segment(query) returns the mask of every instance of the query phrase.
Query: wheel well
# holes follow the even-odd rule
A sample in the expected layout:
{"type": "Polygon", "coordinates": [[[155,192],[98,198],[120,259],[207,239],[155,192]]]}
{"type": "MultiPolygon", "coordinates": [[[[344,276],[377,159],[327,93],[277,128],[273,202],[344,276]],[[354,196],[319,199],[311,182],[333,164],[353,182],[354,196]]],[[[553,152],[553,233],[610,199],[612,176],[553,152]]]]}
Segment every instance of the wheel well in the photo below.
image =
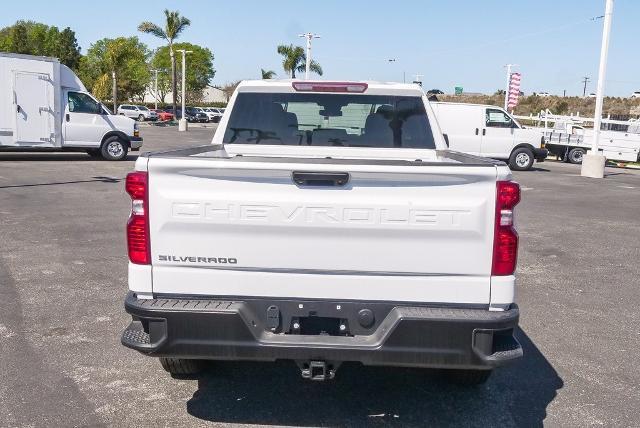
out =
{"type": "Polygon", "coordinates": [[[529,149],[533,154],[534,147],[530,144],[525,143],[521,143],[514,147],[511,153],[512,156],[513,152],[520,148],[525,148],[529,149]]]}
{"type": "Polygon", "coordinates": [[[101,143],[101,147],[107,139],[113,136],[117,136],[121,141],[129,147],[129,138],[123,132],[119,131],[110,131],[105,134],[102,139],[101,143]]]}

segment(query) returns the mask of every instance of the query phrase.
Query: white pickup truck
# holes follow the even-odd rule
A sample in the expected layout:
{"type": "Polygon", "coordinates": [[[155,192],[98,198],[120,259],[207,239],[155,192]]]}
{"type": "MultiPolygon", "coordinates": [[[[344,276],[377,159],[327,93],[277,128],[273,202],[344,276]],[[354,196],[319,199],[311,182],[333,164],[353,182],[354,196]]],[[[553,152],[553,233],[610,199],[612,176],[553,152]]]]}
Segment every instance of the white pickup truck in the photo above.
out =
{"type": "Polygon", "coordinates": [[[341,362],[354,361],[368,365],[440,368],[462,383],[486,382],[493,368],[522,356],[522,348],[514,336],[520,314],[514,298],[518,237],[513,224],[513,211],[521,192],[505,163],[446,150],[446,144],[427,99],[418,85],[354,82],[269,81],[244,81],[238,87],[210,145],[188,149],[142,154],[125,182],[133,203],[127,229],[129,260],[129,291],[124,306],[133,319],[122,335],[123,345],[160,359],[163,367],[174,375],[197,373],[205,360],[294,360],[306,379],[332,379],[341,362]]]}

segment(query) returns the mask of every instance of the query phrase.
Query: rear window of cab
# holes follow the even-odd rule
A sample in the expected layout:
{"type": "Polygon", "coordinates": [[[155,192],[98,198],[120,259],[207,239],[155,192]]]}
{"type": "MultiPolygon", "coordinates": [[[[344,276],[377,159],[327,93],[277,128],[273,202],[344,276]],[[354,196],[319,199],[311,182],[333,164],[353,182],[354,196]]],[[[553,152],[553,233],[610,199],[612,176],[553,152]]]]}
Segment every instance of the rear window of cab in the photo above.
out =
{"type": "Polygon", "coordinates": [[[223,140],[223,144],[258,144],[362,147],[435,149],[435,144],[431,128],[422,99],[415,96],[397,96],[320,93],[258,93],[244,92],[238,94],[230,116],[223,140]]]}

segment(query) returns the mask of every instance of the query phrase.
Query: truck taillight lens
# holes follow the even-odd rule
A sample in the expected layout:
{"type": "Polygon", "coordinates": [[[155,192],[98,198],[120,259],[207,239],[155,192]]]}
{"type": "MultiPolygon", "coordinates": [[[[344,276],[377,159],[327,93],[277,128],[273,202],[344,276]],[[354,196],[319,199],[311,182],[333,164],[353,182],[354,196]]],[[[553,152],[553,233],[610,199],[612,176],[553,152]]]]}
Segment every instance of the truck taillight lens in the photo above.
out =
{"type": "Polygon", "coordinates": [[[517,183],[509,181],[497,181],[495,224],[493,251],[492,276],[499,276],[512,275],[516,268],[518,245],[518,236],[514,227],[513,218],[514,220],[513,210],[520,200],[520,187],[517,183]]]}
{"type": "Polygon", "coordinates": [[[132,199],[131,212],[127,224],[127,234],[128,254],[131,262],[137,264],[151,264],[150,252],[148,200],[148,176],[146,172],[132,172],[127,175],[125,189],[132,199]]]}

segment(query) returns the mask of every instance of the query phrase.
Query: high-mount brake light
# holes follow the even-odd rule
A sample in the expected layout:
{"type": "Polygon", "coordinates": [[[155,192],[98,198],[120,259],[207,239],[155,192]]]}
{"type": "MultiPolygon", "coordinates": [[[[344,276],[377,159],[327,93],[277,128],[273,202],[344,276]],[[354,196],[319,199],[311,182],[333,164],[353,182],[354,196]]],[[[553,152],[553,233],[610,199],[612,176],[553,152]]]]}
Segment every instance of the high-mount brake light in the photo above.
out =
{"type": "Polygon", "coordinates": [[[493,249],[492,276],[499,276],[512,275],[515,270],[517,261],[518,241],[518,236],[513,223],[514,216],[513,211],[514,207],[520,202],[520,187],[517,183],[509,181],[498,181],[496,187],[496,198],[495,227],[493,249]]]}
{"type": "Polygon", "coordinates": [[[292,82],[292,87],[299,92],[331,92],[354,93],[364,93],[368,88],[368,83],[338,82],[308,82],[304,81],[302,82],[292,82]]]}
{"type": "Polygon", "coordinates": [[[141,172],[137,171],[128,174],[126,178],[125,188],[132,200],[131,212],[127,224],[127,234],[128,254],[131,262],[137,264],[150,264],[151,260],[150,255],[148,196],[148,176],[146,172],[141,172]]]}

